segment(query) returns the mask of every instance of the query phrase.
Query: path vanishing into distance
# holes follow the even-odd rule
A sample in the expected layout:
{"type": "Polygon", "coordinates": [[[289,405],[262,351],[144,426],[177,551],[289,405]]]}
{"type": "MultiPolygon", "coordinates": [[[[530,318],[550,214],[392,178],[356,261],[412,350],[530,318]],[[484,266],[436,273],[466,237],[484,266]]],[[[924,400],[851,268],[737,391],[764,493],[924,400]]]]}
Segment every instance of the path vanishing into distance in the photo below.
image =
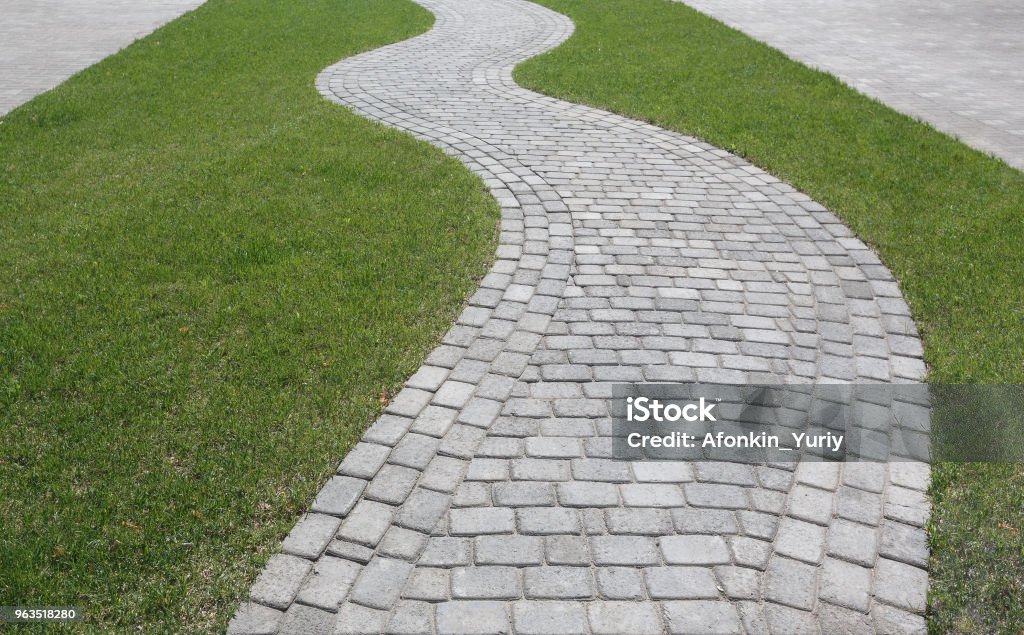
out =
{"type": "Polygon", "coordinates": [[[1024,170],[1024,3],[1014,0],[863,0],[841,1],[803,0],[681,0],[686,4],[780,50],[792,58],[835,75],[854,88],[902,112],[918,118],[976,148],[999,157],[1012,166],[1024,170]]]}
{"type": "Polygon", "coordinates": [[[185,12],[201,5],[206,0],[1,0],[0,5],[0,117],[36,95],[53,88],[76,73],[112,54],[185,12]]]}
{"type": "Polygon", "coordinates": [[[341,61],[323,72],[316,83],[324,97],[438,146],[481,176],[502,207],[501,230],[495,263],[451,330],[349,454],[267,565],[228,627],[231,633],[496,633],[915,632],[924,631],[928,467],[920,464],[813,463],[760,466],[720,463],[615,461],[611,458],[610,387],[613,382],[909,382],[922,378],[921,346],[896,282],[877,257],[824,207],[742,159],[690,137],[525,90],[512,81],[513,66],[566,40],[574,30],[570,19],[524,0],[418,0],[438,18],[424,35],[341,61]]]}

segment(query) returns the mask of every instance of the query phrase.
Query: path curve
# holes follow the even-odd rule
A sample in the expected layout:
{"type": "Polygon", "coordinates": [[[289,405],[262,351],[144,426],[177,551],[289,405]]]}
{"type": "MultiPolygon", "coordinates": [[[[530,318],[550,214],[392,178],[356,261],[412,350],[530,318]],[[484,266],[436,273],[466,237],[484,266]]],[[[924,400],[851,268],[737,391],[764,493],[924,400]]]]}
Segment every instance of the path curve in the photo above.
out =
{"type": "Polygon", "coordinates": [[[316,84],[324,97],[439,146],[482,177],[502,207],[497,261],[451,330],[348,456],[270,561],[229,626],[229,632],[440,633],[612,633],[922,631],[926,584],[927,467],[904,464],[761,466],[679,463],[638,464],[610,460],[609,383],[646,381],[777,382],[913,381],[922,377],[921,347],[897,285],[875,255],[821,205],[741,159],[689,137],[524,90],[511,80],[514,64],[560,44],[573,32],[569,18],[523,0],[417,0],[437,16],[433,29],[424,35],[345,60],[323,71],[316,84]]]}

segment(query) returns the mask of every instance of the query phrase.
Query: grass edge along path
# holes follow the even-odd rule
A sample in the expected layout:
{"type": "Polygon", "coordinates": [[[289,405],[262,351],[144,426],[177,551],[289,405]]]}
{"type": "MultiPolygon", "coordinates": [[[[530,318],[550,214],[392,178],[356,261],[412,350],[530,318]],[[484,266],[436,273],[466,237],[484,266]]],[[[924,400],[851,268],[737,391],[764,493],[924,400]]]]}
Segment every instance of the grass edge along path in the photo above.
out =
{"type": "MultiPolygon", "coordinates": [[[[523,86],[568,101],[583,103],[694,136],[736,153],[800,189],[835,212],[862,239],[876,249],[899,281],[923,337],[931,381],[958,383],[1024,383],[1024,174],[856,92],[828,74],[807,68],[775,50],[681,4],[664,0],[537,0],[542,4],[573,19],[575,34],[559,48],[520,64],[513,76],[523,86]]],[[[1016,632],[1024,630],[1024,465],[939,464],[933,467],[929,627],[934,632],[1016,632]]]]}
{"type": "Polygon", "coordinates": [[[476,176],[434,147],[354,115],[316,94],[313,80],[322,69],[344,57],[427,31],[433,16],[406,0],[212,0],[3,117],[0,128],[0,528],[0,604],[78,605],[91,631],[202,632],[222,630],[260,568],[345,452],[377,414],[387,392],[414,371],[451,322],[494,256],[499,207],[476,176]]]}

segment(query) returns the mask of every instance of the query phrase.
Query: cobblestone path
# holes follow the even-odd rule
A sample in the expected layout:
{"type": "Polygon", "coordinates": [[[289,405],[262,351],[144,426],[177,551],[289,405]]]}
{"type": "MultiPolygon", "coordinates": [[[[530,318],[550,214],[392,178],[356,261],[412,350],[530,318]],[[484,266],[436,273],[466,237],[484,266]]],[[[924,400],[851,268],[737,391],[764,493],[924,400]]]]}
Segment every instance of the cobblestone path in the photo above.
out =
{"type": "Polygon", "coordinates": [[[833,74],[860,91],[900,111],[919,118],[977,148],[1000,157],[1018,169],[1024,169],[1024,37],[1024,5],[1016,0],[860,0],[850,2],[811,0],[681,0],[687,4],[778,49],[797,60],[833,74]]]}
{"type": "Polygon", "coordinates": [[[234,633],[497,633],[914,632],[924,628],[927,550],[925,538],[927,467],[910,464],[817,464],[758,466],[718,463],[632,463],[611,460],[609,400],[611,382],[910,381],[923,375],[920,344],[896,284],[877,258],[821,205],[736,157],[691,138],[521,89],[510,78],[514,65],[567,39],[574,27],[567,18],[524,0],[419,0],[438,17],[434,29],[422,36],[342,61],[324,71],[317,84],[325,97],[440,146],[482,177],[502,206],[501,235],[495,265],[446,337],[345,459],[256,582],[229,628],[234,633]]]}
{"type": "Polygon", "coordinates": [[[179,15],[202,4],[202,0],[3,0],[0,4],[0,116],[41,93],[51,89],[79,71],[114,53],[179,15]]]}

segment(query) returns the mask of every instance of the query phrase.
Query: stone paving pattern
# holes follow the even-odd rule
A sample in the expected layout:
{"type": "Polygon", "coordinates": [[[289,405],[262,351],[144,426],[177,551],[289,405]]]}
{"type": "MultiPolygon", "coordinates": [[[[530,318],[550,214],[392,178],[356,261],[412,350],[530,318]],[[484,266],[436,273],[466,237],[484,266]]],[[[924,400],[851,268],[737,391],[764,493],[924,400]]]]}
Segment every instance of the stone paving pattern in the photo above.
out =
{"type": "Polygon", "coordinates": [[[923,632],[928,552],[925,538],[927,466],[911,464],[805,464],[647,463],[611,461],[609,399],[611,382],[783,382],[914,381],[924,373],[919,340],[898,287],[879,259],[823,206],[735,156],[692,138],[522,89],[511,80],[515,64],[565,41],[574,28],[568,18],[523,0],[419,0],[438,17],[430,33],[339,62],[318,77],[318,89],[329,99],[437,145],[482,177],[502,207],[497,261],[450,331],[345,459],[268,564],[229,626],[231,633],[506,633],[923,632]]]}
{"type": "Polygon", "coordinates": [[[0,4],[0,117],[40,93],[51,89],[79,71],[114,53],[179,15],[200,5],[205,0],[3,0],[0,4]]]}
{"type": "Polygon", "coordinates": [[[786,53],[790,57],[835,75],[856,89],[900,111],[920,119],[978,149],[996,155],[1018,169],[1024,169],[1024,3],[1014,0],[865,0],[843,1],[804,0],[681,0],[687,4],[786,53]]]}

